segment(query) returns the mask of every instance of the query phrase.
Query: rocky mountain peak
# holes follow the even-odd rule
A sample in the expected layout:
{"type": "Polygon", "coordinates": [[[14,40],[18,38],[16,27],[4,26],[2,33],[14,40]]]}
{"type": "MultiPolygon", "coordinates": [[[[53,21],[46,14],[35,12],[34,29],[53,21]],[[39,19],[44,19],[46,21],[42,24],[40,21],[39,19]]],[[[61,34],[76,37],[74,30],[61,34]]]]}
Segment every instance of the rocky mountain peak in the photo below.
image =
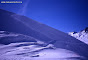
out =
{"type": "Polygon", "coordinates": [[[87,34],[88,32],[88,28],[87,26],[84,30],[87,34]]]}

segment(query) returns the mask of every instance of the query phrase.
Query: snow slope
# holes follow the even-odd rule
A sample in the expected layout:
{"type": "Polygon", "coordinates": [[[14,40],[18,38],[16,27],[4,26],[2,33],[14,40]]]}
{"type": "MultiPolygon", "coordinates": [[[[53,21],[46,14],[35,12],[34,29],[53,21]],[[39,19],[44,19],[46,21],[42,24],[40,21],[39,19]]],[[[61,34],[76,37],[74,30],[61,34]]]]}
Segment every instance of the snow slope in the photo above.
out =
{"type": "MultiPolygon", "coordinates": [[[[6,31],[18,33],[25,35],[31,36],[27,38],[23,36],[17,37],[18,40],[16,41],[18,41],[24,42],[26,39],[27,41],[27,42],[32,39],[29,38],[32,37],[34,41],[36,39],[45,43],[47,43],[42,47],[48,46],[46,45],[53,44],[56,48],[60,49],[64,49],[69,50],[81,56],[85,56],[83,57],[88,58],[88,45],[84,43],[81,41],[80,41],[73,37],[68,35],[68,34],[65,33],[55,29],[46,25],[33,20],[24,16],[18,15],[14,13],[10,12],[0,9],[0,30],[3,31],[3,30],[6,31]],[[30,39],[28,40],[27,39],[28,39],[30,39]]],[[[11,37],[11,41],[8,37],[8,39],[8,40],[6,40],[7,38],[3,39],[4,40],[1,39],[1,40],[3,44],[6,42],[3,43],[3,40],[5,41],[8,41],[9,39],[9,41],[13,42],[15,38],[13,37],[11,37]]]]}
{"type": "Polygon", "coordinates": [[[22,44],[26,44],[24,43],[11,43],[13,44],[5,45],[1,46],[0,49],[0,60],[45,60],[43,59],[50,60],[48,59],[53,60],[65,60],[63,59],[68,60],[68,59],[71,60],[77,60],[85,58],[81,56],[80,56],[77,54],[71,51],[64,49],[56,48],[44,47],[37,45],[30,45],[26,46],[14,47],[19,44],[19,45],[22,44]]]}
{"type": "Polygon", "coordinates": [[[88,44],[88,27],[83,30],[79,32],[69,32],[68,34],[72,36],[81,41],[87,44],[88,44]]]}
{"type": "Polygon", "coordinates": [[[51,42],[47,44],[43,42],[38,40],[26,35],[14,33],[5,31],[0,31],[0,60],[45,60],[43,59],[50,60],[48,59],[53,60],[64,60],[62,59],[69,60],[67,59],[71,60],[75,59],[74,60],[84,59],[84,57],[79,55],[76,53],[72,51],[64,49],[58,48],[55,47],[51,42]],[[2,38],[4,38],[3,40],[2,42],[2,38]]]}
{"type": "Polygon", "coordinates": [[[14,33],[5,31],[0,31],[0,44],[8,44],[18,42],[36,42],[37,39],[33,38],[33,37],[21,34],[14,33]]]}

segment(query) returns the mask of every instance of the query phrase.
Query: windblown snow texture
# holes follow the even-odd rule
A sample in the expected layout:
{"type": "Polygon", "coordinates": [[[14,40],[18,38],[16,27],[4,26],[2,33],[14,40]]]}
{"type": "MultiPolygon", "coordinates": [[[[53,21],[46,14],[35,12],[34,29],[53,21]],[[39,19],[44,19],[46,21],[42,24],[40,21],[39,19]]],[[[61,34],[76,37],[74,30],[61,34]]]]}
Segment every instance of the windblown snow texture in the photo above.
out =
{"type": "Polygon", "coordinates": [[[88,45],[72,37],[65,33],[55,29],[46,25],[33,20],[24,16],[18,15],[14,13],[3,10],[0,9],[0,30],[3,30],[13,32],[19,33],[23,34],[28,35],[34,38],[44,42],[46,43],[50,43],[49,42],[54,40],[57,42],[53,43],[56,48],[61,48],[69,50],[74,52],[78,54],[87,58],[88,58],[88,45]]]}
{"type": "Polygon", "coordinates": [[[69,60],[67,59],[72,60],[74,60],[85,59],[85,58],[75,53],[75,52],[60,48],[57,48],[52,44],[55,43],[55,39],[54,41],[51,41],[48,43],[47,44],[43,42],[38,40],[26,35],[14,33],[5,31],[0,31],[0,37],[1,41],[0,42],[1,42],[0,47],[0,60],[31,60],[29,59],[36,60],[50,60],[48,59],[53,60],[64,60],[62,59],[69,60]],[[1,39],[4,38],[3,40],[1,39]]]}

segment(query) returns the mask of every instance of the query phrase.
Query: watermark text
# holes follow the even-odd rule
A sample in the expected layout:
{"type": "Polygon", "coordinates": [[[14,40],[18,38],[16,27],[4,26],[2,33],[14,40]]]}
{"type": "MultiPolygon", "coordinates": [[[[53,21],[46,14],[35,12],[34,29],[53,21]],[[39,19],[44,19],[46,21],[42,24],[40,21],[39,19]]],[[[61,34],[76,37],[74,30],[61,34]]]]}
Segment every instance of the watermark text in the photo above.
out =
{"type": "Polygon", "coordinates": [[[22,1],[1,1],[1,3],[22,3],[22,1]]]}

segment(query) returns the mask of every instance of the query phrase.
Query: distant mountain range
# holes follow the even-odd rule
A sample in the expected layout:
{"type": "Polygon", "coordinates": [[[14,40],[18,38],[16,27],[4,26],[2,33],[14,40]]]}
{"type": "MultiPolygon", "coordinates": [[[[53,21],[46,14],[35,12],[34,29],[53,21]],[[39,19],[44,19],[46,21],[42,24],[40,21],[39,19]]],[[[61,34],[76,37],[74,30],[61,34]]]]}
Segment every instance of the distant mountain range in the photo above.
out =
{"type": "Polygon", "coordinates": [[[69,32],[68,34],[72,36],[81,41],[87,44],[88,44],[88,27],[85,28],[85,29],[79,32],[69,32]]]}

